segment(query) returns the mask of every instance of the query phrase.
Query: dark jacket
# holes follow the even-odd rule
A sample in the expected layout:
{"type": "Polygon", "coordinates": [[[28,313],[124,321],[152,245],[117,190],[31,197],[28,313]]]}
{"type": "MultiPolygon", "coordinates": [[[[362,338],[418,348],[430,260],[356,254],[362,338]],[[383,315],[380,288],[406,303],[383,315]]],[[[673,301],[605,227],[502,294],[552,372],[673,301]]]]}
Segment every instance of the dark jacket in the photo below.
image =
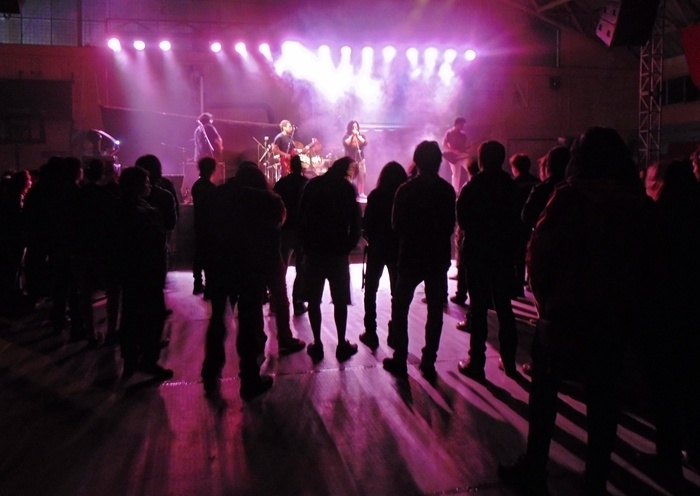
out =
{"type": "Polygon", "coordinates": [[[392,217],[392,225],[399,239],[399,270],[424,269],[447,270],[451,263],[451,238],[455,225],[455,192],[450,184],[435,174],[419,174],[416,178],[412,179],[400,186],[395,195],[392,217]]]}
{"type": "Polygon", "coordinates": [[[361,232],[361,212],[356,200],[356,190],[345,178],[334,175],[327,174],[310,180],[304,189],[300,204],[300,236],[305,252],[313,254],[348,255],[355,247],[359,240],[361,232]]]}

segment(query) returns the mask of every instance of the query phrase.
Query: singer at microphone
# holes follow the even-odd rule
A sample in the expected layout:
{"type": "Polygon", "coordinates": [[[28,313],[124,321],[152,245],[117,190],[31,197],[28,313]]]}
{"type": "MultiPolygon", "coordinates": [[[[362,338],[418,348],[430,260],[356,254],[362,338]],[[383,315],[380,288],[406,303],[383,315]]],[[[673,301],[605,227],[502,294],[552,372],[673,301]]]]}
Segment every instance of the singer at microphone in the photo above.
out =
{"type": "Polygon", "coordinates": [[[196,162],[205,157],[211,157],[220,162],[223,158],[222,154],[223,150],[222,138],[216,129],[213,125],[213,114],[205,112],[198,117],[197,121],[198,125],[194,132],[194,138],[195,150],[194,157],[196,162]]]}
{"type": "Polygon", "coordinates": [[[364,149],[367,144],[367,139],[360,131],[360,127],[358,121],[352,120],[346,125],[346,133],[343,137],[342,141],[346,156],[350,157],[357,165],[356,168],[355,180],[359,197],[363,199],[366,198],[364,190],[366,175],[366,167],[364,153],[364,149]]]}

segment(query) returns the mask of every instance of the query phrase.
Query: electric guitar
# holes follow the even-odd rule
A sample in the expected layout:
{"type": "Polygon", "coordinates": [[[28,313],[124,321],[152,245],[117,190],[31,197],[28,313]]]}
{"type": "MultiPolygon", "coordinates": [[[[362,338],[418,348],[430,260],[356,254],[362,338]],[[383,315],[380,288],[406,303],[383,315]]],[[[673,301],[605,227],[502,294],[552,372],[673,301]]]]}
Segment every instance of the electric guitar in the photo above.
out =
{"type": "MultiPolygon", "coordinates": [[[[294,142],[295,147],[293,148],[287,153],[279,151],[279,161],[282,175],[288,175],[291,171],[291,158],[296,155],[303,155],[309,152],[316,152],[322,148],[322,146],[317,138],[312,138],[312,140],[307,146],[302,146],[301,142],[294,142]]],[[[306,161],[302,160],[302,167],[308,167],[310,163],[310,159],[306,161]]]]}
{"type": "Polygon", "coordinates": [[[461,160],[467,159],[471,156],[466,152],[460,152],[452,150],[449,150],[442,153],[443,157],[450,163],[454,164],[461,160]]]}

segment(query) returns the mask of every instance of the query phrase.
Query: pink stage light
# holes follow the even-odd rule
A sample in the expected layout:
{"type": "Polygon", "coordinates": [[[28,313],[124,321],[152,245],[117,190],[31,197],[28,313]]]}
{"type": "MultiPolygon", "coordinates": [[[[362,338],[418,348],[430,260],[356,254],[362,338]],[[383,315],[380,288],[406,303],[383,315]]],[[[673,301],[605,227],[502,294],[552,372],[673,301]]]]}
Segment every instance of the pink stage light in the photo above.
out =
{"type": "Polygon", "coordinates": [[[159,45],[160,49],[165,52],[169,51],[172,47],[171,43],[169,41],[165,40],[164,40],[159,43],[159,45]]]}
{"type": "Polygon", "coordinates": [[[396,50],[397,49],[392,46],[385,46],[382,51],[385,62],[391,62],[394,58],[396,55],[396,50]]]}
{"type": "Polygon", "coordinates": [[[259,51],[267,60],[271,62],[272,60],[272,55],[270,46],[266,43],[263,43],[259,45],[259,51]]]}
{"type": "Polygon", "coordinates": [[[210,48],[212,52],[217,53],[219,53],[222,49],[222,47],[221,43],[217,42],[214,42],[210,44],[210,48]]]}
{"type": "Polygon", "coordinates": [[[465,53],[465,59],[468,61],[474,61],[477,55],[476,51],[472,49],[468,49],[465,53]]]}
{"type": "Polygon", "coordinates": [[[241,42],[239,42],[235,44],[235,51],[239,53],[243,57],[247,56],[247,49],[245,43],[241,42]]]}
{"type": "Polygon", "coordinates": [[[121,50],[121,45],[120,41],[116,38],[110,38],[107,44],[109,48],[115,52],[120,52],[121,50]]]}
{"type": "Polygon", "coordinates": [[[140,40],[137,40],[133,42],[133,46],[136,50],[141,51],[145,49],[146,45],[144,41],[140,40]]]}

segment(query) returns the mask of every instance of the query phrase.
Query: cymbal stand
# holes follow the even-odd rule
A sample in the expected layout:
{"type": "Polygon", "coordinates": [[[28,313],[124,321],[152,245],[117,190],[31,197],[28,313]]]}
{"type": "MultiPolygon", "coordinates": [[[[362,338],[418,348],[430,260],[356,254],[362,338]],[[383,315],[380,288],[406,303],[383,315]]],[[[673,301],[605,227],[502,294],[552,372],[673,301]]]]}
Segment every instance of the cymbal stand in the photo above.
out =
{"type": "Polygon", "coordinates": [[[279,180],[280,176],[279,165],[275,163],[272,151],[272,146],[269,142],[269,137],[265,136],[263,144],[255,138],[253,138],[258,146],[258,164],[262,169],[269,184],[274,185],[279,180]]]}

